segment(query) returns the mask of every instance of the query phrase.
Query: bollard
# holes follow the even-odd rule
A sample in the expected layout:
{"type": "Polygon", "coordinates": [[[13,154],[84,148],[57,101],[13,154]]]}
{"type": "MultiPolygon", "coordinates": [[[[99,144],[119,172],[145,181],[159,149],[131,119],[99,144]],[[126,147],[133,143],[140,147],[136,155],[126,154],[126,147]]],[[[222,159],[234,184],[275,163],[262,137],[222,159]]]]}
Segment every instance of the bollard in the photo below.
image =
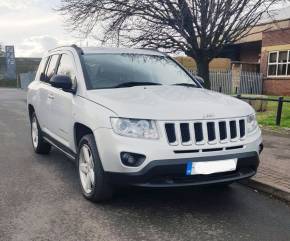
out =
{"type": "Polygon", "coordinates": [[[280,126],[281,122],[281,118],[283,105],[283,99],[284,99],[283,97],[279,97],[278,100],[278,105],[276,117],[276,125],[279,126],[280,126]]]}

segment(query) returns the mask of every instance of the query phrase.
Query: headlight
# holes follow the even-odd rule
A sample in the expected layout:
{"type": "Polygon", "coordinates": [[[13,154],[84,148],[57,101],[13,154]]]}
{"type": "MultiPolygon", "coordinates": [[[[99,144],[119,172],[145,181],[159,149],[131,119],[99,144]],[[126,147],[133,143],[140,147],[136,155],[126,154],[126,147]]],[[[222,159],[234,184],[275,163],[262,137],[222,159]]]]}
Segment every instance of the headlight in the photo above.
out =
{"type": "Polygon", "coordinates": [[[254,114],[247,116],[247,132],[250,133],[254,132],[257,129],[258,125],[255,114],[254,114]]]}
{"type": "Polygon", "coordinates": [[[132,119],[120,118],[111,118],[111,122],[113,130],[118,134],[124,136],[137,138],[152,139],[158,139],[159,137],[155,121],[149,120],[132,119]]]}

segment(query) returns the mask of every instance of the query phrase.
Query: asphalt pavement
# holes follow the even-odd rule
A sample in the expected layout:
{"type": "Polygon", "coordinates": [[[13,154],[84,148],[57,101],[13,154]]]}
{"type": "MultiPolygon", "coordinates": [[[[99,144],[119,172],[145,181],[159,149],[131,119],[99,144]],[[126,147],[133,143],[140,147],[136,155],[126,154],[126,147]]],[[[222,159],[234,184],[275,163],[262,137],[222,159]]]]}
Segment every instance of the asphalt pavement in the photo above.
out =
{"type": "Polygon", "coordinates": [[[120,190],[113,200],[105,204],[93,204],[82,197],[78,182],[75,164],[69,160],[61,153],[54,149],[49,156],[42,156],[34,154],[31,144],[29,126],[26,110],[25,97],[25,92],[11,89],[0,89],[0,241],[7,241],[39,241],[58,241],[145,240],[209,240],[290,241],[290,209],[287,204],[236,183],[228,188],[223,189],[211,188],[194,188],[162,190],[154,190],[131,188],[120,190]]]}

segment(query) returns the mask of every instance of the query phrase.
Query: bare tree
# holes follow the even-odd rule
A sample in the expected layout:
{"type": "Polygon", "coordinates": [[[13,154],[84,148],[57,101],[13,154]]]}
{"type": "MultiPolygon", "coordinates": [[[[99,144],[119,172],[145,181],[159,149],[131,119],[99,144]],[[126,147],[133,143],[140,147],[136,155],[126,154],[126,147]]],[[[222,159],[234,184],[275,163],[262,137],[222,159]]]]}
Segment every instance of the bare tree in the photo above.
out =
{"type": "Polygon", "coordinates": [[[98,35],[102,35],[102,42],[115,41],[123,45],[128,45],[132,47],[140,47],[157,48],[170,53],[182,52],[196,60],[198,74],[205,79],[207,88],[210,88],[209,75],[209,62],[219,54],[225,46],[232,44],[249,34],[253,27],[258,23],[261,18],[270,8],[282,0],[88,0],[84,1],[74,0],[62,0],[61,6],[58,10],[65,15],[69,17],[68,21],[75,30],[83,29],[87,33],[94,33],[98,30],[98,35]]]}

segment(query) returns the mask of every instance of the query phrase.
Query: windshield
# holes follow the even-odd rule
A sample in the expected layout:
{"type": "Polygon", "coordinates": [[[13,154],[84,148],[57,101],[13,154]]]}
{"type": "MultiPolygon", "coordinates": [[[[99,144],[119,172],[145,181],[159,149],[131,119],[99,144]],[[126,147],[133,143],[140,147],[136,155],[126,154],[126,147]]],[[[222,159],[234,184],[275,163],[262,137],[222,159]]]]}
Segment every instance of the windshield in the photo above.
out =
{"type": "Polygon", "coordinates": [[[83,57],[90,84],[90,89],[116,88],[129,87],[144,85],[183,85],[197,87],[197,85],[194,81],[185,71],[169,58],[164,56],[145,55],[135,54],[85,54],[83,57]]]}

